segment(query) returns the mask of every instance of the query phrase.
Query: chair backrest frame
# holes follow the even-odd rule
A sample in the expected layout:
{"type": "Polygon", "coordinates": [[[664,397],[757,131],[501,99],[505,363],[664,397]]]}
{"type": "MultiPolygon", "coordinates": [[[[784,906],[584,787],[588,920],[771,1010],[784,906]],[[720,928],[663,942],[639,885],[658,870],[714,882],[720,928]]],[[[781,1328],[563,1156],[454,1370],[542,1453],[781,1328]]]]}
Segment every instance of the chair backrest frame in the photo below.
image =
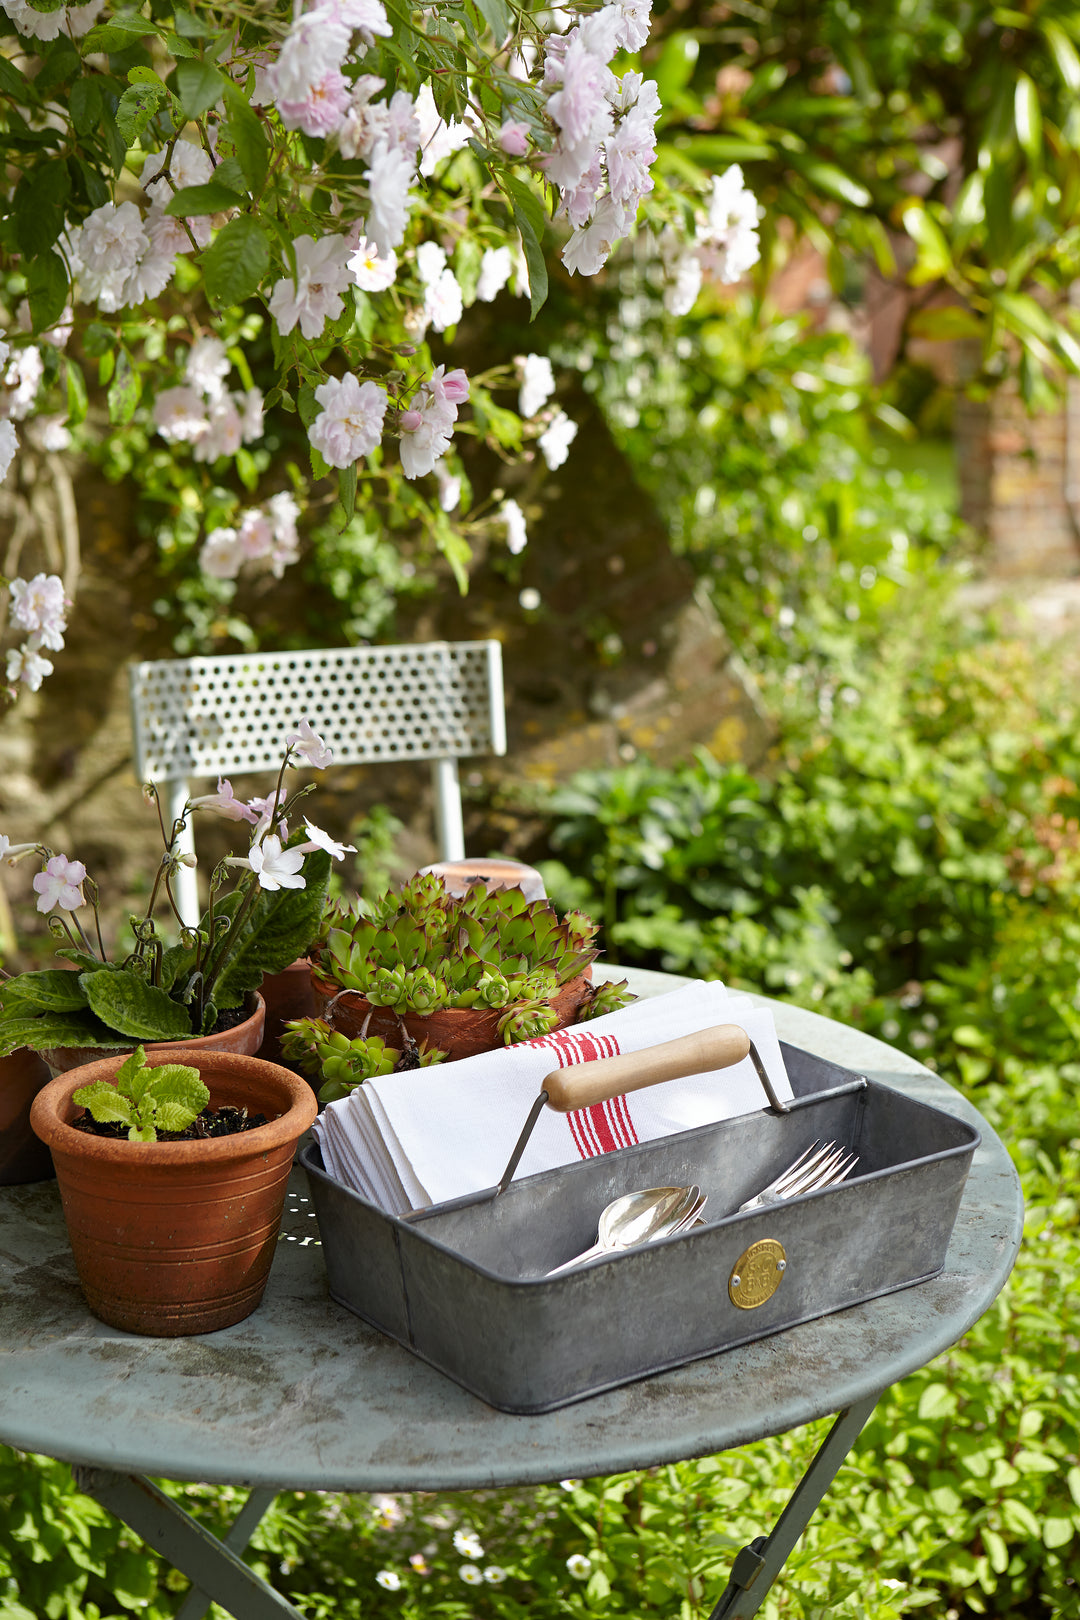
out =
{"type": "MultiPolygon", "coordinates": [[[[216,656],[129,664],[129,680],[136,775],[164,786],[168,813],[179,814],[193,779],[276,769],[287,738],[305,718],[332,749],[336,765],[429,760],[433,774],[440,859],[465,858],[457,759],[506,752],[505,712],[500,643],[495,640],[429,643],[216,656]]],[[[184,868],[173,887],[185,922],[198,920],[196,873],[184,868]]],[[[184,848],[195,853],[190,827],[184,848]]]]}

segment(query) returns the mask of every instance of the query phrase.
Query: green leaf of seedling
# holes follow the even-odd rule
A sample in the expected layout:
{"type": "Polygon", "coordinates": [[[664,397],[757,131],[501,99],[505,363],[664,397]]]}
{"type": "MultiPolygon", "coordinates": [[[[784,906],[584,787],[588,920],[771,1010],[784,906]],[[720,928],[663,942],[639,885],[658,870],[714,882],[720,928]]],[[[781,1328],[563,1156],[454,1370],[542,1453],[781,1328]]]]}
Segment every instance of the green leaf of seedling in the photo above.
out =
{"type": "Polygon", "coordinates": [[[118,972],[102,971],[80,975],[91,1010],[107,1025],[121,1034],[142,1041],[164,1041],[188,1038],[192,1033],[191,1021],[187,1009],[171,999],[166,992],[150,984],[129,969],[118,972]]]}
{"type": "Polygon", "coordinates": [[[81,368],[70,356],[65,356],[68,416],[69,426],[79,425],[86,419],[88,408],[88,396],[84,377],[81,368]]]}
{"type": "Polygon", "coordinates": [[[156,1107],[155,1120],[160,1129],[171,1131],[184,1131],[209,1103],[210,1095],[196,1068],[180,1064],[165,1064],[148,1072],[148,1081],[143,1102],[152,1100],[156,1107]]]}
{"type": "Polygon", "coordinates": [[[145,1089],[145,1079],[139,1084],[139,1077],[147,1075],[145,1048],[141,1045],[132,1052],[118,1070],[115,1079],[116,1088],[124,1096],[136,1102],[145,1089]]]}
{"type": "Polygon", "coordinates": [[[135,1117],[131,1102],[116,1087],[101,1079],[80,1088],[72,1094],[72,1102],[88,1110],[97,1123],[113,1122],[131,1125],[135,1117]]]}
{"type": "Polygon", "coordinates": [[[256,291],[270,263],[270,243],[267,234],[251,216],[242,214],[224,226],[202,259],[207,294],[212,304],[219,308],[242,302],[256,291]]]}
{"type": "Polygon", "coordinates": [[[189,59],[178,63],[176,69],[176,87],[185,118],[196,119],[218,103],[225,96],[229,82],[219,71],[203,60],[189,59]]]}

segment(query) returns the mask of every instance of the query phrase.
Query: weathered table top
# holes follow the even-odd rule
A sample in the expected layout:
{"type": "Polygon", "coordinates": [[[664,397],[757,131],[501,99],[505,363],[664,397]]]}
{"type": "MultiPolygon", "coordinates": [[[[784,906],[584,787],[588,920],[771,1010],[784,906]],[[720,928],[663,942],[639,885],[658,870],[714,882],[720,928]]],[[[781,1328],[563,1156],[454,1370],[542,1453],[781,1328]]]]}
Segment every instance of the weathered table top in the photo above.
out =
{"type": "MultiPolygon", "coordinates": [[[[732,1448],[825,1415],[885,1389],[957,1340],[986,1311],[1009,1273],[1020,1239],[1022,1204],[1017,1177],[1001,1141],[953,1089],[914,1060],[869,1037],[809,1012],[773,1002],[780,1037],[977,1124],[982,1132],[943,1272],[937,1279],[542,1416],[511,1416],[492,1409],[329,1300],[305,1177],[294,1171],[279,1250],[263,1305],[242,1324],[204,1337],[164,1340],[136,1338],[98,1322],[82,1303],[54,1182],[0,1191],[0,1439],[14,1446],[81,1463],[172,1478],[287,1488],[365,1490],[478,1488],[614,1472],[732,1448]]],[[[641,994],[656,994],[685,981],[621,968],[641,994]]]]}

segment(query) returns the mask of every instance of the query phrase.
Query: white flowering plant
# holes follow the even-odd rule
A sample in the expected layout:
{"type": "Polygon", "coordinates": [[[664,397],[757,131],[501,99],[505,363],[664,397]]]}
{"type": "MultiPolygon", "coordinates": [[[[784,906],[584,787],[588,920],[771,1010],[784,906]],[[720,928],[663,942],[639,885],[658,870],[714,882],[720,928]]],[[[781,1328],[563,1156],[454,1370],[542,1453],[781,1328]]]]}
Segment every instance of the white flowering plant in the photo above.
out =
{"type": "Polygon", "coordinates": [[[215,793],[189,799],[178,819],[166,825],[156,789],[148,783],[145,796],[156,806],[164,845],[143,916],[130,918],[134,947],[111,960],[102,938],[95,885],[82,862],[37,843],[13,844],[0,834],[0,857],[11,864],[35,857],[42,865],[33,880],[37,910],[48,917],[66,967],[28,971],[0,981],[0,1056],[18,1049],[117,1048],[145,1042],[182,1040],[232,1022],[266,975],[279,972],[304,953],[318,934],[333,862],[353,847],[339,843],[304,817],[296,826],[299,803],[314,789],[311,783],[289,790],[286,773],[296,767],[324,768],[332,754],[305,719],[290,737],[272,792],[265,798],[238,800],[228,780],[219,780],[215,793]],[[197,928],[185,927],[171,890],[178,867],[195,859],[181,850],[181,834],[195,812],[210,812],[251,828],[248,852],[221,860],[210,877],[208,906],[197,928]],[[158,927],[157,910],[170,912],[176,941],[170,944],[158,927]]]}
{"type": "Polygon", "coordinates": [[[475,541],[525,544],[524,513],[495,489],[475,503],[455,442],[464,434],[483,441],[503,463],[538,452],[552,469],[570,456],[577,426],[558,405],[550,361],[536,354],[468,375],[449,352],[464,311],[509,292],[524,297],[534,316],[548,295],[547,245],[554,239],[566,275],[596,276],[619,241],[647,226],[660,270],[684,303],[704,252],[727,257],[733,276],[756,256],[756,207],[734,169],[708,194],[695,179],[680,196],[654,171],[659,88],[634,65],[649,36],[651,0],[614,0],[575,8],[491,0],[419,8],[376,0],[307,0],[199,5],[0,0],[0,115],[13,182],[0,204],[0,478],[6,476],[24,434],[34,450],[109,445],[110,475],[133,474],[154,500],[156,537],[168,556],[186,547],[213,599],[226,600],[239,579],[290,568],[336,477],[339,524],[360,509],[442,553],[463,589],[475,541]]]}
{"type": "Polygon", "coordinates": [[[53,664],[47,653],[63,649],[69,603],[61,577],[40,572],[28,580],[20,577],[9,580],[0,577],[0,588],[8,592],[7,627],[19,639],[7,649],[5,665],[6,684],[4,691],[8,704],[14,701],[23,687],[31,691],[39,690],[43,680],[53,672],[53,664]]]}

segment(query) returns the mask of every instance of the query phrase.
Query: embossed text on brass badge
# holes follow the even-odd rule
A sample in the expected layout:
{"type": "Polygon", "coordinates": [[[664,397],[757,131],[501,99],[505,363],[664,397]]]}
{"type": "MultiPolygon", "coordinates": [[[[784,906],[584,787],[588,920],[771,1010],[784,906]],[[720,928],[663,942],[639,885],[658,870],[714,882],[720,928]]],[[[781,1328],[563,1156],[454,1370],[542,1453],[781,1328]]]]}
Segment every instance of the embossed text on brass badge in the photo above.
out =
{"type": "Polygon", "coordinates": [[[738,1259],[729,1278],[728,1291],[732,1303],[740,1309],[751,1310],[763,1304],[775,1293],[783,1278],[787,1264],[784,1248],[777,1240],[765,1239],[754,1243],[738,1259]]]}

